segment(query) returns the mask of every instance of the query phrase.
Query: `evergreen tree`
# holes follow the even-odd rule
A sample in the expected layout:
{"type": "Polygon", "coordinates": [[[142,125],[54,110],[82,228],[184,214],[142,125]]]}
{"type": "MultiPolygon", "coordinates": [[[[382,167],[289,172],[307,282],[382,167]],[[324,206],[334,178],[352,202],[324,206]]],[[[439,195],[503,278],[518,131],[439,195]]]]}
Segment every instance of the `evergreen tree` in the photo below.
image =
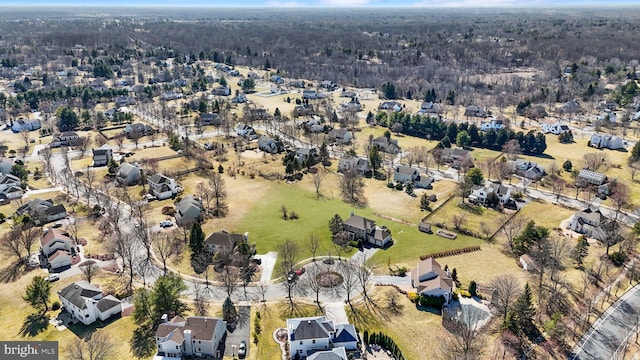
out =
{"type": "Polygon", "coordinates": [[[235,306],[232,301],[229,297],[227,297],[224,302],[222,311],[223,315],[223,320],[227,321],[228,322],[235,322],[237,319],[237,312],[235,308],[235,306]]]}
{"type": "Polygon", "coordinates": [[[514,244],[514,250],[518,253],[522,254],[527,253],[532,245],[539,243],[549,237],[549,230],[542,226],[537,226],[533,220],[530,220],[527,224],[524,230],[513,240],[514,244]]]}
{"type": "Polygon", "coordinates": [[[223,77],[225,76],[222,76],[219,81],[220,86],[227,86],[228,83],[227,82],[225,78],[223,77]]]}
{"type": "Polygon", "coordinates": [[[470,283],[469,288],[469,292],[471,296],[476,297],[478,296],[477,291],[477,284],[473,279],[470,283]]]}
{"type": "Polygon", "coordinates": [[[44,278],[40,276],[35,276],[27,287],[23,299],[28,303],[37,310],[42,310],[44,314],[48,309],[48,303],[50,295],[50,283],[44,278]]]}
{"type": "Polygon", "coordinates": [[[369,152],[369,158],[370,164],[374,174],[375,174],[380,167],[382,162],[382,157],[379,150],[377,146],[372,146],[369,152]]]}
{"type": "Polygon", "coordinates": [[[426,193],[423,193],[421,197],[420,205],[420,209],[424,211],[429,211],[431,210],[430,205],[430,201],[426,193]]]}
{"type": "Polygon", "coordinates": [[[344,229],[344,224],[343,220],[340,216],[339,214],[336,214],[330,219],[329,224],[329,228],[332,234],[336,234],[344,229]]]}
{"type": "Polygon", "coordinates": [[[205,236],[201,228],[200,222],[196,221],[192,226],[190,233],[189,244],[192,254],[198,254],[204,250],[204,244],[205,236]]]}
{"type": "Polygon", "coordinates": [[[632,149],[631,153],[630,158],[629,157],[630,162],[635,162],[640,160],[640,142],[636,142],[636,143],[632,149]]]}
{"type": "Polygon", "coordinates": [[[585,235],[581,235],[578,239],[576,246],[574,249],[573,253],[573,257],[576,261],[578,265],[578,266],[582,267],[584,258],[588,257],[589,244],[585,235]]]}
{"type": "Polygon", "coordinates": [[[57,126],[60,132],[73,131],[78,127],[79,123],[78,115],[70,108],[65,106],[58,109],[56,112],[57,118],[58,116],[57,126]]]}
{"type": "Polygon", "coordinates": [[[528,336],[534,333],[536,330],[533,320],[536,313],[535,307],[533,305],[532,294],[529,286],[527,282],[521,295],[516,300],[513,306],[512,313],[514,323],[519,332],[528,336]]]}

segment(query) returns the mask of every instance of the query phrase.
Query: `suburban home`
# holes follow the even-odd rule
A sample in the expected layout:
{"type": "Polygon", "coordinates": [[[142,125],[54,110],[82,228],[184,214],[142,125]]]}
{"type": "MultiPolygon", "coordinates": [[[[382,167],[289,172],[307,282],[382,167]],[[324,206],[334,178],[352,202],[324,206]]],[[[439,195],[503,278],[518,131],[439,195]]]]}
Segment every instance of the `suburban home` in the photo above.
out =
{"type": "Polygon", "coordinates": [[[473,190],[469,196],[469,200],[472,202],[485,204],[485,206],[490,198],[491,194],[495,194],[500,204],[504,205],[508,203],[511,199],[511,195],[510,188],[504,185],[487,182],[484,186],[473,190]]]}
{"type": "Polygon", "coordinates": [[[13,120],[13,124],[11,128],[12,132],[17,133],[24,131],[32,131],[37,130],[41,128],[41,121],[38,119],[29,119],[25,120],[23,119],[19,119],[14,121],[13,120]]]}
{"type": "Polygon", "coordinates": [[[378,147],[379,149],[380,150],[386,153],[392,154],[396,154],[400,152],[400,148],[397,140],[393,140],[385,136],[381,136],[373,140],[373,145],[378,147]]]}
{"type": "Polygon", "coordinates": [[[259,77],[261,76],[256,73],[252,71],[251,71],[247,74],[247,78],[251,79],[255,79],[254,80],[261,78],[259,77]]]}
{"type": "Polygon", "coordinates": [[[604,240],[605,236],[604,232],[601,226],[604,224],[607,219],[599,210],[593,210],[589,207],[583,211],[580,211],[574,214],[570,220],[568,228],[576,232],[601,241],[604,240]]]}
{"type": "Polygon", "coordinates": [[[249,107],[247,116],[253,121],[260,120],[265,120],[270,118],[271,116],[267,111],[266,109],[262,108],[250,108],[249,107]]]}
{"type": "Polygon", "coordinates": [[[13,159],[7,158],[0,158],[0,174],[10,174],[12,168],[14,164],[14,163],[13,159]]]}
{"type": "Polygon", "coordinates": [[[567,113],[571,113],[576,114],[574,113],[579,113],[581,110],[580,104],[576,101],[568,101],[564,103],[560,109],[562,112],[567,113]]]}
{"type": "Polygon", "coordinates": [[[162,200],[170,198],[174,196],[178,193],[178,186],[175,180],[171,178],[165,176],[161,174],[156,174],[146,179],[149,186],[149,193],[154,196],[159,200],[162,200]]]}
{"type": "Polygon", "coordinates": [[[505,127],[502,120],[494,119],[496,118],[491,118],[490,121],[484,122],[482,122],[480,127],[479,130],[484,131],[499,130],[505,127]]]}
{"type": "Polygon", "coordinates": [[[285,81],[284,80],[281,76],[277,75],[273,75],[270,77],[270,81],[277,84],[284,84],[285,81]]]}
{"type": "MultiPolygon", "coordinates": [[[[296,88],[300,88],[304,89],[306,86],[306,85],[305,81],[301,80],[294,80],[289,83],[290,86],[296,88]]],[[[304,99],[304,96],[303,97],[304,99]]]]}
{"type": "Polygon", "coordinates": [[[231,101],[233,103],[243,103],[247,102],[247,98],[245,94],[244,93],[240,93],[233,97],[231,101]]]}
{"type": "Polygon", "coordinates": [[[344,144],[348,144],[351,142],[352,136],[351,132],[346,129],[332,129],[328,134],[328,139],[327,139],[329,143],[344,144]]]}
{"type": "Polygon", "coordinates": [[[105,321],[112,317],[120,315],[122,311],[121,301],[111,295],[104,296],[101,290],[85,281],[79,281],[69,285],[58,291],[58,296],[65,311],[85,325],[89,325],[98,320],[105,321]]]}
{"type": "Polygon", "coordinates": [[[222,123],[222,118],[220,114],[218,113],[205,113],[200,115],[197,120],[201,123],[199,124],[205,126],[208,125],[221,125],[222,123]]]}
{"type": "Polygon", "coordinates": [[[219,86],[215,88],[212,90],[212,94],[218,96],[227,96],[231,95],[231,89],[230,87],[225,85],[226,86],[219,86]]]}
{"type": "Polygon", "coordinates": [[[408,182],[412,182],[415,188],[422,188],[429,189],[434,179],[430,177],[425,174],[421,174],[418,170],[408,166],[400,165],[395,168],[394,175],[394,181],[404,184],[408,182]]]}
{"type": "Polygon", "coordinates": [[[249,140],[253,140],[258,138],[257,134],[256,134],[254,129],[250,126],[242,122],[241,122],[237,124],[236,129],[236,134],[245,138],[249,140]]]}
{"type": "Polygon", "coordinates": [[[225,231],[219,231],[211,234],[205,241],[206,246],[208,251],[212,254],[223,250],[232,250],[240,243],[248,241],[248,233],[243,234],[235,234],[229,233],[225,231]]]}
{"type": "Polygon", "coordinates": [[[117,182],[123,185],[128,186],[137,184],[140,180],[142,174],[142,170],[136,166],[129,163],[122,163],[118,169],[116,174],[116,178],[117,182]]]}
{"type": "Polygon", "coordinates": [[[487,113],[485,109],[483,109],[476,105],[471,105],[467,107],[466,106],[464,115],[470,117],[479,117],[483,118],[487,117],[487,113]]]}
{"type": "Polygon", "coordinates": [[[327,90],[333,91],[339,88],[338,84],[332,81],[328,80],[324,80],[318,85],[322,88],[329,89],[327,90]]]}
{"type": "Polygon", "coordinates": [[[396,112],[398,112],[402,110],[402,104],[396,101],[387,101],[380,103],[378,107],[379,110],[390,110],[396,112]]]}
{"type": "Polygon", "coordinates": [[[338,347],[328,350],[318,351],[307,357],[307,360],[348,360],[348,358],[344,347],[338,347]]]}
{"type": "Polygon", "coordinates": [[[299,105],[294,106],[294,116],[298,117],[301,116],[311,116],[315,114],[314,108],[312,104],[303,104],[299,105]]]}
{"type": "Polygon", "coordinates": [[[184,94],[173,91],[168,91],[170,92],[165,92],[160,95],[160,99],[164,101],[169,101],[173,100],[182,99],[183,95],[184,94]]]}
{"type": "Polygon", "coordinates": [[[315,164],[319,159],[319,153],[317,148],[300,148],[296,150],[294,156],[297,162],[301,164],[307,164],[309,158],[311,158],[311,162],[315,164]]]}
{"type": "Polygon", "coordinates": [[[608,177],[604,174],[598,172],[592,171],[585,169],[581,169],[578,175],[577,182],[577,186],[583,187],[591,185],[596,186],[598,194],[604,195],[608,195],[610,191],[609,185],[609,181],[608,177]]]}
{"type": "Polygon", "coordinates": [[[305,99],[317,99],[318,97],[318,95],[316,90],[309,90],[305,89],[302,93],[302,98],[305,99]]]}
{"type": "Polygon", "coordinates": [[[317,133],[321,133],[324,132],[324,125],[320,123],[320,121],[315,119],[311,119],[311,120],[303,122],[300,126],[305,132],[317,133]]]}
{"type": "Polygon", "coordinates": [[[344,110],[349,111],[353,111],[358,112],[362,110],[362,106],[358,99],[357,98],[353,98],[348,102],[343,102],[340,107],[344,110]]]}
{"type": "Polygon", "coordinates": [[[153,133],[154,129],[150,125],[146,125],[141,123],[130,124],[126,125],[124,132],[125,136],[130,139],[137,138],[153,133]]]}
{"type": "Polygon", "coordinates": [[[537,270],[535,262],[528,254],[524,254],[519,257],[519,262],[522,267],[524,271],[533,271],[537,270]]]}
{"type": "Polygon", "coordinates": [[[378,247],[384,247],[392,242],[392,238],[389,229],[385,226],[380,227],[376,225],[375,221],[356,215],[352,213],[350,218],[344,221],[344,230],[347,231],[352,239],[360,239],[378,247]]]}
{"type": "Polygon", "coordinates": [[[614,150],[620,149],[624,149],[625,144],[623,139],[619,137],[606,134],[593,134],[590,139],[588,145],[599,149],[602,148],[606,148],[614,150]]]}
{"type": "Polygon", "coordinates": [[[119,108],[136,104],[136,100],[134,98],[127,96],[118,96],[115,100],[115,104],[116,108],[119,108]]]}
{"type": "Polygon", "coordinates": [[[267,136],[263,134],[258,140],[258,148],[263,151],[268,153],[275,154],[279,153],[284,151],[284,144],[278,139],[273,138],[267,136]]]}
{"type": "Polygon", "coordinates": [[[543,167],[534,161],[526,160],[522,159],[518,159],[511,162],[515,173],[528,179],[536,181],[540,179],[544,175],[545,171],[543,167]]]}
{"type": "Polygon", "coordinates": [[[420,109],[418,112],[422,114],[426,113],[429,114],[438,114],[442,112],[440,108],[441,107],[437,105],[432,102],[423,101],[421,105],[420,109]]]}
{"type": "Polygon", "coordinates": [[[220,358],[219,345],[226,332],[226,322],[222,319],[210,317],[196,316],[188,317],[186,320],[179,316],[176,316],[168,322],[164,315],[165,321],[158,326],[155,335],[158,356],[177,358],[206,357],[211,357],[220,358]]]}
{"type": "Polygon", "coordinates": [[[202,218],[203,206],[201,200],[191,195],[186,196],[176,204],[176,212],[174,215],[176,222],[179,226],[186,226],[194,223],[202,218]]]}
{"type": "Polygon", "coordinates": [[[312,317],[287,319],[287,337],[289,342],[290,354],[291,359],[306,358],[318,352],[324,352],[333,349],[342,348],[345,350],[357,350],[357,344],[358,340],[354,325],[348,324],[342,324],[334,325],[333,321],[329,320],[323,316],[312,317]]]}
{"type": "Polygon", "coordinates": [[[27,214],[37,226],[50,222],[62,219],[67,217],[67,212],[63,204],[54,205],[51,199],[45,200],[38,198],[36,198],[21,206],[16,210],[16,214],[21,215],[27,214]]]}
{"type": "Polygon", "coordinates": [[[415,270],[414,268],[410,273],[411,285],[418,294],[428,296],[444,297],[446,303],[448,303],[451,298],[453,291],[453,281],[448,271],[444,271],[436,260],[432,257],[419,261],[415,270]]]}
{"type": "Polygon", "coordinates": [[[472,160],[470,151],[464,149],[456,148],[455,149],[451,148],[444,148],[442,151],[442,161],[445,163],[449,163],[454,168],[459,168],[469,165],[467,164],[472,164],[472,160]]]}
{"type": "Polygon", "coordinates": [[[21,183],[21,182],[20,178],[10,174],[1,174],[0,177],[0,193],[4,193],[7,189],[14,187],[20,187],[21,183]]]}
{"type": "Polygon", "coordinates": [[[607,100],[598,105],[598,109],[603,110],[607,110],[612,111],[616,109],[617,108],[617,104],[615,101],[611,100],[607,100]]]}
{"type": "Polygon", "coordinates": [[[611,123],[615,123],[617,121],[617,117],[616,113],[613,112],[608,110],[606,110],[595,118],[598,119],[596,120],[603,122],[603,121],[607,121],[611,123]]]}
{"type": "Polygon", "coordinates": [[[92,166],[97,167],[106,166],[113,158],[113,150],[110,146],[106,144],[100,147],[92,149],[93,157],[93,161],[92,166]]]}
{"type": "Polygon", "coordinates": [[[351,170],[355,170],[359,174],[363,175],[371,171],[369,160],[365,158],[355,157],[342,157],[339,161],[338,167],[338,171],[343,173],[351,170]]]}
{"type": "Polygon", "coordinates": [[[58,135],[53,138],[49,145],[51,148],[55,148],[63,146],[72,146],[76,145],[80,142],[80,138],[77,133],[70,131],[68,132],[64,132],[58,135]]]}
{"type": "Polygon", "coordinates": [[[568,125],[557,123],[555,123],[550,125],[548,124],[543,124],[542,126],[542,130],[544,134],[549,133],[557,135],[564,133],[567,133],[572,132],[571,131],[568,125]]]}
{"type": "Polygon", "coordinates": [[[54,228],[45,229],[43,234],[40,238],[41,252],[43,257],[47,259],[47,264],[49,269],[54,271],[63,267],[71,265],[72,256],[76,254],[75,247],[75,243],[66,233],[54,228]]]}
{"type": "Polygon", "coordinates": [[[9,200],[16,199],[21,199],[24,194],[24,190],[18,185],[13,185],[6,188],[2,191],[0,191],[0,194],[4,200],[9,204],[9,200]]]}

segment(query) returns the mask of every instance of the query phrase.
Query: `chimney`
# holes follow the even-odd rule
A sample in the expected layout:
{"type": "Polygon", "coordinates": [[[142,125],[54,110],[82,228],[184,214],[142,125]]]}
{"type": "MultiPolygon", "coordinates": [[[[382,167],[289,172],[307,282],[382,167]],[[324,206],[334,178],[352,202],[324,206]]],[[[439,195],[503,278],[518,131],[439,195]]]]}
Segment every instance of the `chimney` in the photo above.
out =
{"type": "Polygon", "coordinates": [[[167,315],[166,313],[162,315],[161,318],[161,323],[165,323],[168,322],[168,313],[167,315]]]}
{"type": "Polygon", "coordinates": [[[192,333],[192,331],[188,329],[183,331],[185,350],[186,355],[193,355],[192,333]]]}

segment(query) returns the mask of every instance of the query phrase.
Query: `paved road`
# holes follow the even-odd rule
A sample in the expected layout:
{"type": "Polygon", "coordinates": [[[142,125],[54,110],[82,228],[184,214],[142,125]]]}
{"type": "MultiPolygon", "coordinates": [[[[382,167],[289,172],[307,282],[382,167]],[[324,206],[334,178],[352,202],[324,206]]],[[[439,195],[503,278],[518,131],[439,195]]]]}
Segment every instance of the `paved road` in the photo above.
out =
{"type": "Polygon", "coordinates": [[[622,349],[628,336],[633,336],[632,330],[640,321],[640,285],[637,285],[628,291],[616,302],[596,321],[592,327],[583,337],[573,351],[569,359],[574,360],[580,360],[595,359],[593,360],[612,359],[617,350],[622,349]]]}

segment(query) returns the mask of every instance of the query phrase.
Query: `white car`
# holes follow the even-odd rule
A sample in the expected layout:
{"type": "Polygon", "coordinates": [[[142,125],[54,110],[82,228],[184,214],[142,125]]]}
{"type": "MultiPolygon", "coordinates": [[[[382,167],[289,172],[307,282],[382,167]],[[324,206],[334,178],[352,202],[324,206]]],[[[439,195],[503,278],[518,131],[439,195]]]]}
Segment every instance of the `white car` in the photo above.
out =
{"type": "Polygon", "coordinates": [[[160,222],[160,227],[163,228],[168,228],[173,226],[173,222],[168,220],[165,220],[160,222]]]}
{"type": "Polygon", "coordinates": [[[59,274],[50,274],[49,276],[45,277],[45,281],[51,282],[59,280],[60,278],[59,274]]]}

